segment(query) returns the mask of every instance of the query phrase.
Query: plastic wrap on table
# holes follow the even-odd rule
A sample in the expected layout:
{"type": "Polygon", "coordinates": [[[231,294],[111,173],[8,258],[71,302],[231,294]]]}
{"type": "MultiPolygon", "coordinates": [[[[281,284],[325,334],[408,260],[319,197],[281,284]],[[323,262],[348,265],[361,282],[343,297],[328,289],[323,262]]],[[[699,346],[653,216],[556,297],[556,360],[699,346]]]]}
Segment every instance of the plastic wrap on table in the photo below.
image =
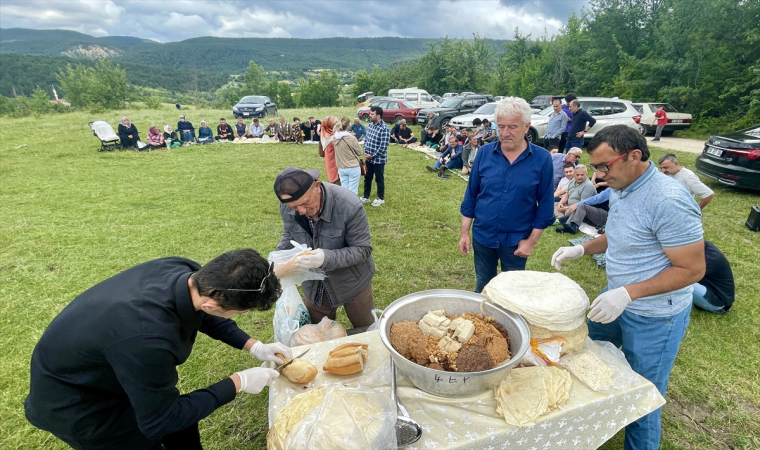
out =
{"type": "Polygon", "coordinates": [[[595,341],[587,338],[583,351],[562,357],[558,365],[567,370],[576,378],[590,389],[596,392],[605,393],[628,389],[641,383],[640,380],[632,370],[623,353],[610,342],[602,341],[595,341]]]}

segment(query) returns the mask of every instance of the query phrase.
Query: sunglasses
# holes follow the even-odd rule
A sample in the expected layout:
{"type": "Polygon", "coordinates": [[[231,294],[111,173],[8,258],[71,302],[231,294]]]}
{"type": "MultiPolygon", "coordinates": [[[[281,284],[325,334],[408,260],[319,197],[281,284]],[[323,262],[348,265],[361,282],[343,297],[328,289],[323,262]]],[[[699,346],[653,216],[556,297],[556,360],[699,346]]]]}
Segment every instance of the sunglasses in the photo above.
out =
{"type": "Polygon", "coordinates": [[[214,290],[218,291],[241,292],[259,292],[264,295],[266,287],[265,283],[267,279],[271,276],[273,269],[273,262],[269,262],[269,270],[266,276],[262,280],[259,289],[223,289],[219,288],[214,290]]]}
{"type": "Polygon", "coordinates": [[[630,152],[627,152],[622,154],[616,158],[606,163],[597,165],[591,164],[587,165],[594,171],[597,171],[603,173],[609,172],[611,165],[621,159],[630,152]]]}

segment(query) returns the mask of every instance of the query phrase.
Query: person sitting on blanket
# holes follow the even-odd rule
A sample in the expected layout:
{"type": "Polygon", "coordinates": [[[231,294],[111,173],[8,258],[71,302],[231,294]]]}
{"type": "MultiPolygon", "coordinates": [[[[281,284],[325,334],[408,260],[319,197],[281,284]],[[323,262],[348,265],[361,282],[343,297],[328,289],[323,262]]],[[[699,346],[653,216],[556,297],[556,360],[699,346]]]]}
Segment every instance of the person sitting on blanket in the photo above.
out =
{"type": "Polygon", "coordinates": [[[705,240],[705,249],[706,271],[704,277],[697,283],[693,284],[693,304],[696,309],[718,314],[723,314],[729,311],[734,303],[735,295],[735,282],[731,267],[727,259],[717,247],[711,242],[705,240]]]}
{"type": "Polygon", "coordinates": [[[164,140],[167,148],[174,148],[179,147],[183,144],[178,138],[177,134],[172,128],[169,124],[164,124],[164,140]]]}
{"type": "Polygon", "coordinates": [[[311,121],[307,119],[307,120],[301,123],[300,127],[305,141],[309,142],[313,140],[312,139],[314,131],[311,121]]]}
{"type": "Polygon", "coordinates": [[[574,181],[574,174],[575,164],[572,162],[566,162],[563,168],[563,172],[565,176],[561,178],[554,193],[554,201],[559,202],[562,196],[566,193],[570,183],[574,181]]]}
{"type": "Polygon", "coordinates": [[[482,124],[482,120],[479,118],[475,118],[472,123],[474,128],[474,135],[478,143],[479,146],[482,146],[482,138],[485,132],[484,128],[482,124]]]}
{"type": "Polygon", "coordinates": [[[277,140],[279,133],[279,124],[276,124],[273,118],[269,118],[268,121],[268,125],[265,130],[265,132],[269,137],[275,139],[273,140],[277,140]]]}
{"type": "Polygon", "coordinates": [[[463,146],[462,163],[463,163],[462,172],[463,175],[468,175],[470,172],[479,147],[478,142],[473,129],[471,128],[462,129],[462,134],[465,138],[463,146]]]}
{"type": "Polygon", "coordinates": [[[201,120],[200,124],[200,128],[198,130],[198,143],[205,144],[209,144],[214,142],[213,132],[210,127],[207,126],[207,122],[205,120],[201,120]]]}
{"type": "Polygon", "coordinates": [[[297,144],[304,144],[304,134],[301,127],[301,120],[297,117],[293,117],[293,124],[291,127],[291,141],[297,144]]]}
{"type": "Polygon", "coordinates": [[[249,134],[251,138],[263,138],[265,131],[264,126],[260,122],[258,118],[254,118],[249,128],[249,134]]]}
{"type": "Polygon", "coordinates": [[[558,219],[564,217],[569,217],[570,213],[568,207],[577,203],[596,194],[596,190],[591,182],[588,178],[586,166],[580,164],[575,167],[574,177],[576,182],[570,184],[567,191],[555,206],[555,217],[558,219]]]}
{"type": "Polygon", "coordinates": [[[417,140],[413,133],[411,129],[407,127],[407,123],[405,119],[402,119],[396,127],[392,130],[391,135],[391,141],[400,144],[404,147],[409,144],[417,142],[417,140]]]}
{"type": "Polygon", "coordinates": [[[438,149],[442,142],[443,137],[438,127],[433,127],[435,128],[431,128],[427,134],[424,144],[433,149],[436,150],[438,149]]]}
{"type": "Polygon", "coordinates": [[[366,128],[361,124],[359,119],[355,118],[352,125],[348,131],[356,137],[357,141],[362,142],[364,137],[366,133],[366,128]]]}
{"type": "Polygon", "coordinates": [[[225,119],[221,118],[218,126],[217,127],[217,135],[214,139],[222,141],[220,140],[232,141],[235,137],[235,133],[230,125],[227,124],[225,119]]]}
{"type": "Polygon", "coordinates": [[[236,125],[235,126],[235,140],[240,141],[247,139],[248,130],[242,118],[239,118],[236,125]]]}
{"type": "Polygon", "coordinates": [[[452,125],[447,124],[444,128],[445,133],[444,136],[443,141],[444,143],[448,143],[451,136],[455,136],[460,143],[463,143],[463,141],[461,133],[457,131],[455,127],[452,125]]]}
{"type": "Polygon", "coordinates": [[[149,131],[147,135],[147,143],[148,149],[153,150],[159,148],[166,148],[163,135],[160,131],[157,126],[149,126],[149,131]]]}
{"type": "Polygon", "coordinates": [[[135,125],[131,123],[127,117],[122,117],[121,123],[118,126],[118,135],[120,138],[121,144],[123,148],[129,148],[134,150],[138,150],[138,141],[140,140],[139,136],[138,131],[135,125]]]}
{"type": "Polygon", "coordinates": [[[449,178],[449,175],[444,173],[445,169],[460,169],[464,166],[462,160],[463,146],[459,142],[455,136],[450,136],[448,144],[442,148],[443,152],[441,156],[435,164],[434,167],[426,166],[426,169],[431,172],[438,172],[438,177],[444,179],[449,178]]]}
{"type": "Polygon", "coordinates": [[[609,200],[610,190],[608,189],[600,193],[578,202],[567,207],[568,216],[559,218],[560,226],[555,229],[556,232],[563,233],[577,234],[580,226],[584,222],[598,229],[603,228],[606,224],[609,207],[609,200]]]}
{"type": "Polygon", "coordinates": [[[291,131],[291,125],[286,120],[284,116],[280,116],[279,119],[278,140],[281,142],[289,142],[292,140],[291,131]]]}
{"type": "Polygon", "coordinates": [[[482,125],[484,129],[484,133],[482,139],[483,145],[496,141],[498,138],[498,133],[495,122],[493,124],[487,119],[482,120],[482,125]]]}
{"type": "Polygon", "coordinates": [[[193,124],[187,120],[185,115],[180,115],[179,119],[177,132],[178,131],[180,136],[182,144],[189,143],[187,144],[194,142],[195,138],[195,130],[193,124]]]}

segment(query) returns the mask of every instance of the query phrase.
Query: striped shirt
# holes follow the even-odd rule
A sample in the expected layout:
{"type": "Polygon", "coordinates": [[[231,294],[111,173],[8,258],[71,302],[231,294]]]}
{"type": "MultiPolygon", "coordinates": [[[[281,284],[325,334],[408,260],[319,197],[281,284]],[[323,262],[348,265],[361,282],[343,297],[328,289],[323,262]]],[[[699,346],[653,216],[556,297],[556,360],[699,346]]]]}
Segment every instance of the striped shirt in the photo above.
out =
{"type": "Polygon", "coordinates": [[[671,176],[683,185],[693,197],[695,195],[701,199],[707,198],[715,193],[700,180],[696,174],[688,168],[682,167],[680,171],[671,176]]]}
{"type": "Polygon", "coordinates": [[[387,164],[387,148],[390,141],[390,131],[387,125],[384,121],[380,120],[377,124],[371,123],[369,124],[364,141],[364,153],[370,156],[370,163],[375,164],[387,164]]]}

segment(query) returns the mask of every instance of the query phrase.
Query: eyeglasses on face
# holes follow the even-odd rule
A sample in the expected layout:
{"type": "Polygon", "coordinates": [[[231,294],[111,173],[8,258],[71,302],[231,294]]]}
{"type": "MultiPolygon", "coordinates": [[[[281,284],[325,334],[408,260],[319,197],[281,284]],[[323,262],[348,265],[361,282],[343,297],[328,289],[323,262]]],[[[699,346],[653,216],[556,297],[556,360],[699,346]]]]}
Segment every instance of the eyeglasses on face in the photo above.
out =
{"type": "Polygon", "coordinates": [[[591,164],[587,165],[594,171],[597,171],[603,173],[609,172],[611,165],[621,159],[630,153],[628,152],[622,154],[610,161],[606,163],[597,165],[591,164]]]}
{"type": "Polygon", "coordinates": [[[265,283],[267,279],[271,276],[273,269],[273,262],[269,262],[269,270],[266,276],[262,280],[259,289],[233,289],[235,288],[223,289],[222,288],[214,289],[217,291],[242,292],[259,292],[264,295],[266,287],[265,283]]]}

